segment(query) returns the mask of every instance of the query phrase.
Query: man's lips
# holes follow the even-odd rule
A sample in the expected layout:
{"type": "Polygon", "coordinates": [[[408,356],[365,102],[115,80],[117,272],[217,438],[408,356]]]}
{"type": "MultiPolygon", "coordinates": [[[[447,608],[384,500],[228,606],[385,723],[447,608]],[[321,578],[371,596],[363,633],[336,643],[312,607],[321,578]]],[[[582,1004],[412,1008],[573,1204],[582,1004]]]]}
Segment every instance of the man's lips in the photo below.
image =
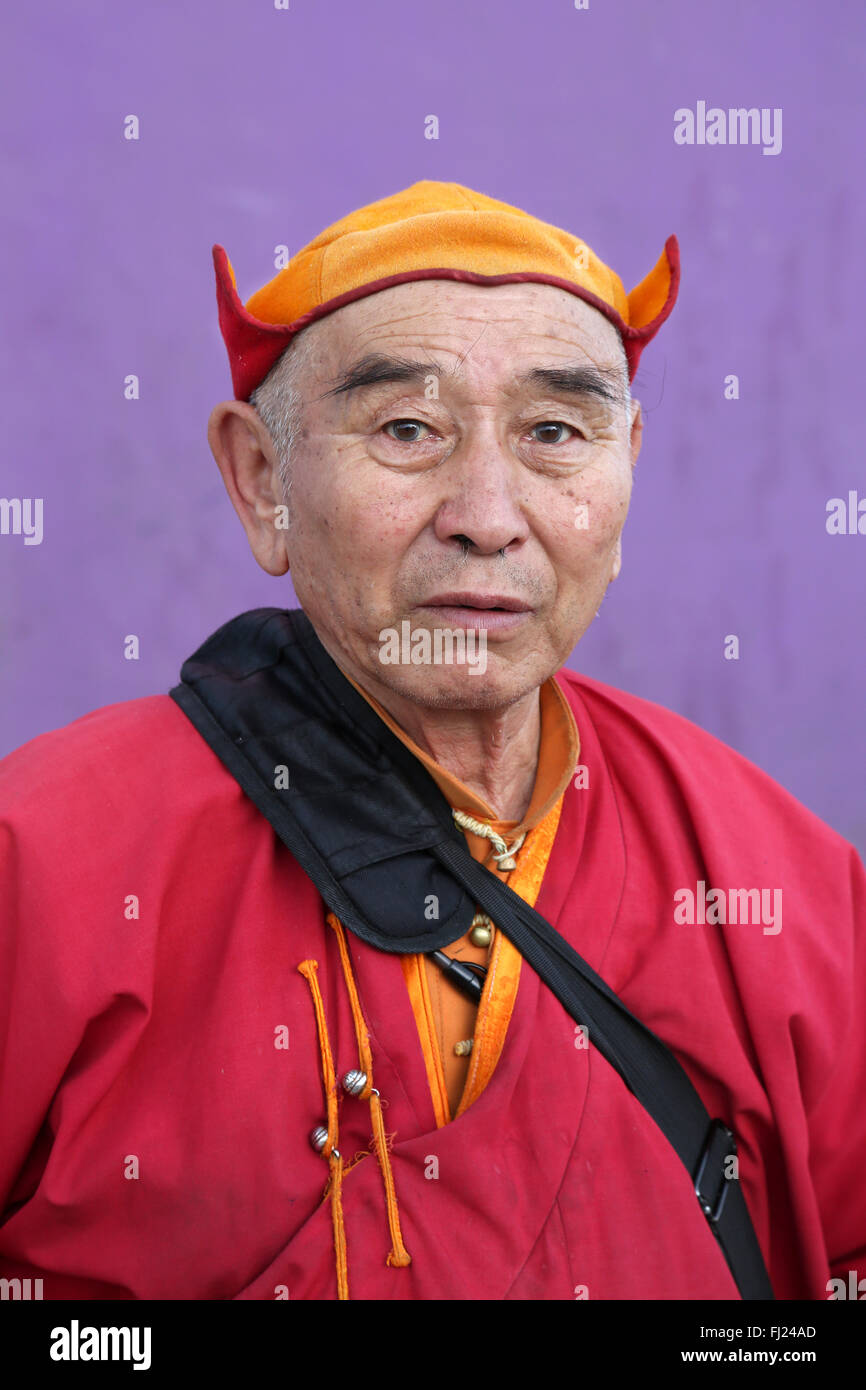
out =
{"type": "Polygon", "coordinates": [[[449,592],[426,599],[418,607],[464,607],[486,611],[500,609],[516,612],[531,611],[531,605],[518,598],[503,595],[469,592],[449,592]]]}
{"type": "Polygon", "coordinates": [[[448,626],[469,629],[484,629],[490,632],[510,632],[523,625],[534,611],[528,603],[522,599],[506,595],[470,592],[449,592],[433,596],[416,605],[416,609],[434,614],[437,619],[448,626]]]}

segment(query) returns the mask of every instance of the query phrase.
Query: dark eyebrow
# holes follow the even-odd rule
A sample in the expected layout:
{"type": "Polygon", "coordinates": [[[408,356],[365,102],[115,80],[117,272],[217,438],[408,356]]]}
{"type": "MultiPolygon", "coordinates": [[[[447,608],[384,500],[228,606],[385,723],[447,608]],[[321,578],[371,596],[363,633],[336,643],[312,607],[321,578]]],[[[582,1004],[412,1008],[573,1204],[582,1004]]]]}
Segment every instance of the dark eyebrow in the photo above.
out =
{"type": "Polygon", "coordinates": [[[336,384],[322,395],[321,399],[385,383],[417,382],[432,374],[441,376],[442,368],[436,363],[379,354],[369,354],[358,361],[336,380],[336,384]]]}
{"type": "Polygon", "coordinates": [[[622,368],[619,364],[603,367],[581,365],[534,369],[521,378],[519,382],[541,387],[558,394],[597,397],[616,406],[626,407],[626,395],[622,385],[622,368]]]}
{"type": "MultiPolygon", "coordinates": [[[[622,386],[622,367],[618,364],[602,367],[579,365],[534,369],[517,379],[518,386],[542,387],[554,393],[581,396],[595,396],[615,406],[625,406],[626,396],[622,386]]],[[[367,355],[351,366],[320,399],[387,383],[417,383],[431,374],[441,376],[444,369],[437,363],[375,353],[367,355]]]]}

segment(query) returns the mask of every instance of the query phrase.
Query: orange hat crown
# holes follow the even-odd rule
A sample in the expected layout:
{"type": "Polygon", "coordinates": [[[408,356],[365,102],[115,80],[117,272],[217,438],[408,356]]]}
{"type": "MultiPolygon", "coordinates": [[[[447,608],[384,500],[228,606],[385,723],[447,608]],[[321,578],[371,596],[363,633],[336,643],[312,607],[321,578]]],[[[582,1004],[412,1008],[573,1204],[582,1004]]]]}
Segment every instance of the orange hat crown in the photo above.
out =
{"type": "Polygon", "coordinates": [[[422,279],[442,278],[487,285],[529,281],[551,284],[578,296],[602,312],[620,332],[632,379],[642,351],[672,310],[680,281],[677,238],[669,236],[661,257],[643,281],[627,295],[620,279],[582,240],[517,208],[454,183],[424,181],[349,214],[324,230],[243,305],[237,292],[234,272],[223,246],[213,246],[220,328],[227,348],[236,399],[247,400],[294,337],[303,327],[348,303],[394,285],[422,279]]]}

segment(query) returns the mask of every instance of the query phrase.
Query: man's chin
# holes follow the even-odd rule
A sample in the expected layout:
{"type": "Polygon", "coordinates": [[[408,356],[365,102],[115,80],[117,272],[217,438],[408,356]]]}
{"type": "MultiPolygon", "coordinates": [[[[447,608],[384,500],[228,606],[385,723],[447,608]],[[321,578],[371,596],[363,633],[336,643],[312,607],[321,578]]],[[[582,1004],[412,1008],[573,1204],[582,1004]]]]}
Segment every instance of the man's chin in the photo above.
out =
{"type": "Polygon", "coordinates": [[[537,677],[531,672],[519,669],[490,657],[484,670],[479,666],[380,666],[376,673],[378,681],[395,694],[424,708],[446,710],[486,710],[509,707],[543,683],[546,673],[537,677]]]}

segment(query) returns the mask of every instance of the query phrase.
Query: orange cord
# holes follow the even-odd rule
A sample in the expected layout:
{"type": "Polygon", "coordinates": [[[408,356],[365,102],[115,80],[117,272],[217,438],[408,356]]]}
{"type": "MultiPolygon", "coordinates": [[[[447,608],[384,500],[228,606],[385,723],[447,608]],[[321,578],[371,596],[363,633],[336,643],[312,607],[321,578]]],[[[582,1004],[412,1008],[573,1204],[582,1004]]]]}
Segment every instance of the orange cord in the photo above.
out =
{"type": "Polygon", "coordinates": [[[327,1112],[327,1140],[321,1154],[328,1159],[330,1172],[329,1183],[336,1263],[338,1300],[349,1300],[346,1238],[342,1198],[343,1161],[338,1148],[338,1106],[336,1078],[332,1054],[328,1037],[323,1001],[317,977],[318,963],[314,960],[306,960],[297,969],[306,979],[311,990],[316,1020],[327,1112]]]}
{"type": "Polygon", "coordinates": [[[336,933],[343,973],[349,995],[359,1057],[359,1070],[365,1074],[367,1080],[363,1091],[359,1094],[358,1098],[364,1100],[369,1098],[372,1088],[372,1057],[369,1041],[369,1035],[363,1017],[359,997],[352,967],[344,928],[333,913],[329,913],[327,917],[328,923],[336,933]]]}
{"type": "Polygon", "coordinates": [[[373,1085],[372,1058],[367,1027],[364,1021],[344,928],[333,913],[328,913],[327,922],[336,933],[343,972],[350,999],[359,1057],[359,1068],[367,1078],[365,1086],[358,1099],[369,1099],[374,1145],[383,1179],[391,1244],[391,1248],[385,1263],[392,1267],[405,1267],[411,1264],[411,1257],[404,1244],[403,1240],[388,1140],[385,1129],[380,1095],[373,1085]]]}
{"type": "Polygon", "coordinates": [[[405,1267],[411,1264],[411,1257],[404,1245],[399,1217],[399,1212],[389,1151],[388,1140],[385,1129],[379,1092],[374,1089],[370,1096],[370,1104],[375,1146],[384,1182],[389,1228],[392,1245],[385,1264],[394,1267],[405,1267]]]}

